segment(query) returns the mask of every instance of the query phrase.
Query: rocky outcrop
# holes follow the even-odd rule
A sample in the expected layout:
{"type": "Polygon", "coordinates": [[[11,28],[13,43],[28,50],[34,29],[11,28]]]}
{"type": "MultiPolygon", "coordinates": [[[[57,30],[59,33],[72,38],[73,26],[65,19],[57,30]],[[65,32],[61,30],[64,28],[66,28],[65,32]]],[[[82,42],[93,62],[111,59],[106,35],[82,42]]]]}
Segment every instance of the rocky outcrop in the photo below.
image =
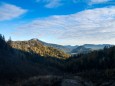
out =
{"type": "Polygon", "coordinates": [[[17,86],[19,85],[20,86],[93,86],[91,82],[86,81],[81,78],[76,76],[77,77],[72,77],[58,76],[53,76],[47,75],[49,76],[42,76],[34,77],[24,81],[20,84],[18,82],[17,86]]]}
{"type": "Polygon", "coordinates": [[[90,81],[86,81],[80,77],[76,76],[73,77],[69,79],[66,79],[62,80],[61,86],[93,86],[93,85],[90,81]]]}

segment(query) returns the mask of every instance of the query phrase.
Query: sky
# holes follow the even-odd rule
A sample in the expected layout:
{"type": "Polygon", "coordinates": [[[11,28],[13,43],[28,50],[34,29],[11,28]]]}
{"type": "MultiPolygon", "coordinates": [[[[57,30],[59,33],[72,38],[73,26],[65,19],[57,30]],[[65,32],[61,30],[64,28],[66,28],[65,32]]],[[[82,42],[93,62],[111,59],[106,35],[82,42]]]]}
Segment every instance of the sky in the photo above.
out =
{"type": "Polygon", "coordinates": [[[19,40],[29,40],[33,38],[38,38],[38,39],[49,43],[53,43],[63,45],[73,45],[92,44],[115,44],[115,0],[0,0],[0,34],[4,35],[6,39],[7,40],[10,36],[14,41],[19,40]]]}

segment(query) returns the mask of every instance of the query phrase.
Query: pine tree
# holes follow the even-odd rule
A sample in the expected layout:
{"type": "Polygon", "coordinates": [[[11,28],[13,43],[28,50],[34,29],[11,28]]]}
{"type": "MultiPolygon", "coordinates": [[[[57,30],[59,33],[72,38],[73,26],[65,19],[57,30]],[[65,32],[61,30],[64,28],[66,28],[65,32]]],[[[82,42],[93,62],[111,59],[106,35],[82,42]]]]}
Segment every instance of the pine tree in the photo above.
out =
{"type": "Polygon", "coordinates": [[[11,37],[10,37],[7,42],[8,45],[11,45],[12,43],[11,37]]]}

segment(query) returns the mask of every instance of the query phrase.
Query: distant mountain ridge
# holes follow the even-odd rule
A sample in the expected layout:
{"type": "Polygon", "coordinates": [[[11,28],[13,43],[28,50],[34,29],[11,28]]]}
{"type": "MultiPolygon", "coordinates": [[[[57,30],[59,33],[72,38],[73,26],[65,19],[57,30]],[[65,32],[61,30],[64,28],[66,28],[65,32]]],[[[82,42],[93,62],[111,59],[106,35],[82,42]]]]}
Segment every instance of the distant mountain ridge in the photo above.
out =
{"type": "Polygon", "coordinates": [[[30,40],[35,40],[40,42],[41,43],[45,46],[52,47],[65,52],[66,53],[71,54],[75,53],[73,54],[77,53],[75,54],[80,53],[84,53],[89,52],[93,50],[98,50],[102,49],[106,46],[113,46],[109,44],[85,44],[80,46],[78,45],[73,46],[69,45],[64,45],[66,46],[62,45],[50,43],[47,43],[36,38],[34,38],[30,40]],[[80,47],[82,47],[82,51],[81,48],[80,47]],[[83,49],[84,49],[84,50],[83,51],[83,49]]]}
{"type": "Polygon", "coordinates": [[[36,38],[34,38],[30,40],[35,40],[40,42],[41,43],[45,46],[52,47],[65,52],[65,53],[69,53],[74,49],[78,47],[77,45],[75,46],[68,45],[66,46],[61,45],[57,44],[49,43],[44,42],[36,38]]]}
{"type": "Polygon", "coordinates": [[[91,52],[93,50],[90,48],[85,48],[84,46],[80,46],[76,48],[71,51],[71,54],[82,54],[83,52],[83,54],[91,52]]]}
{"type": "Polygon", "coordinates": [[[97,50],[102,49],[106,46],[113,46],[109,44],[84,44],[83,46],[87,48],[92,48],[90,49],[97,50]]]}

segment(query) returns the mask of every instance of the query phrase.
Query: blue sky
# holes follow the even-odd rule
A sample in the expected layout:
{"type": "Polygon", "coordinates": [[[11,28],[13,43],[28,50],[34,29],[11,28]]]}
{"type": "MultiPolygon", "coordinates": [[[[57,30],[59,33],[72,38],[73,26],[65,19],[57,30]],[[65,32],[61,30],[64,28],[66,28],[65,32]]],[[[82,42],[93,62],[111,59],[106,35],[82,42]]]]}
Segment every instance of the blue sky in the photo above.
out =
{"type": "Polygon", "coordinates": [[[92,44],[114,44],[115,40],[115,0],[0,0],[0,33],[4,35],[5,35],[6,39],[7,39],[11,36],[13,41],[14,40],[28,40],[32,38],[37,38],[46,42],[59,44],[66,45],[73,45],[92,44]]]}

